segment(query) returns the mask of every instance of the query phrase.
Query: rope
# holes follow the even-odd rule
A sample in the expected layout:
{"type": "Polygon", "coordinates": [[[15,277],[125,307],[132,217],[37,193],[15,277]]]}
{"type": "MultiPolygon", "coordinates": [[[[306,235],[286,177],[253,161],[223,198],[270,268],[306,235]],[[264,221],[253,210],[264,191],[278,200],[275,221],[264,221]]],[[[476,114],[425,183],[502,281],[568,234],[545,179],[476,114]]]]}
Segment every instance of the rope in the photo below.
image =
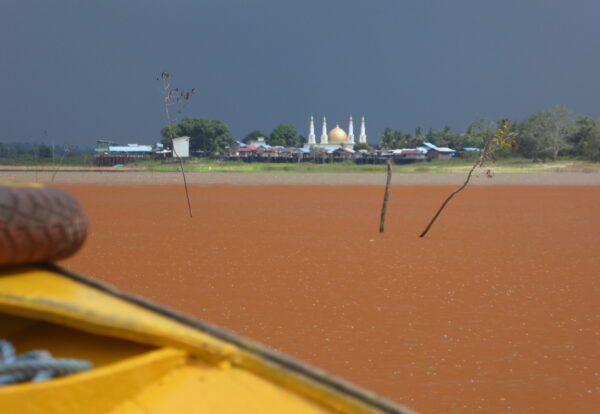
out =
{"type": "Polygon", "coordinates": [[[12,384],[26,381],[37,382],[45,381],[53,378],[67,375],[91,369],[93,366],[91,362],[83,360],[64,358],[54,358],[48,351],[31,351],[17,356],[14,347],[9,341],[4,340],[0,340],[0,385],[12,384]]]}

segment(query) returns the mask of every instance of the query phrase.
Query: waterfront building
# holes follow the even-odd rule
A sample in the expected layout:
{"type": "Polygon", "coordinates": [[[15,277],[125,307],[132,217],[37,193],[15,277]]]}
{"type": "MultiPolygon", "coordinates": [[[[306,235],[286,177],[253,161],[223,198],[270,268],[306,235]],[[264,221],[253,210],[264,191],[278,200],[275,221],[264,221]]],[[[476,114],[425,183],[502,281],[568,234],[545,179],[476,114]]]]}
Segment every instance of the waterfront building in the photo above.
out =
{"type": "MultiPolygon", "coordinates": [[[[348,133],[345,131],[336,123],[336,127],[327,132],[327,120],[325,116],[323,117],[320,141],[316,141],[314,118],[312,115],[310,118],[308,141],[303,148],[317,148],[332,152],[341,147],[353,149],[355,141],[353,122],[352,116],[349,117],[348,128],[348,133]]],[[[361,120],[359,139],[358,142],[365,143],[367,142],[366,128],[364,115],[361,120]]]]}

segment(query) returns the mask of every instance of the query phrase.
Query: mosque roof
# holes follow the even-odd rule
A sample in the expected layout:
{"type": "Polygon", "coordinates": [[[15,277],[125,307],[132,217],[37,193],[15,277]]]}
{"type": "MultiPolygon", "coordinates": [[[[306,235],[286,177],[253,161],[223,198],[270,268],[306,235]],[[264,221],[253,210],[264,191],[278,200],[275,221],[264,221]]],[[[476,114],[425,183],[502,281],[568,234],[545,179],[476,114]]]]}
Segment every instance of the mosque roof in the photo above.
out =
{"type": "Polygon", "coordinates": [[[348,137],[345,131],[337,125],[336,126],[336,127],[329,132],[328,137],[328,141],[329,143],[342,142],[348,142],[348,137]]]}

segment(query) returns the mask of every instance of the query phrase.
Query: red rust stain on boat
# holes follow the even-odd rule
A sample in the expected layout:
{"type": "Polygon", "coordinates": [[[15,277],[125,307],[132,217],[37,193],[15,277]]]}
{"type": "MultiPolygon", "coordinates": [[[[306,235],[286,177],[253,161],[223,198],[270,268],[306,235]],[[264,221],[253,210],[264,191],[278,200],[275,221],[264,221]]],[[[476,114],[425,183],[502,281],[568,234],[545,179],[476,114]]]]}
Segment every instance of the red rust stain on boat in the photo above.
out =
{"type": "Polygon", "coordinates": [[[600,187],[471,187],[453,199],[425,239],[417,237],[453,186],[392,187],[385,235],[377,232],[383,188],[352,186],[191,186],[194,219],[189,219],[181,186],[63,186],[83,203],[91,221],[91,236],[81,253],[61,264],[240,333],[422,412],[549,413],[558,412],[597,413],[600,407],[600,187]]]}

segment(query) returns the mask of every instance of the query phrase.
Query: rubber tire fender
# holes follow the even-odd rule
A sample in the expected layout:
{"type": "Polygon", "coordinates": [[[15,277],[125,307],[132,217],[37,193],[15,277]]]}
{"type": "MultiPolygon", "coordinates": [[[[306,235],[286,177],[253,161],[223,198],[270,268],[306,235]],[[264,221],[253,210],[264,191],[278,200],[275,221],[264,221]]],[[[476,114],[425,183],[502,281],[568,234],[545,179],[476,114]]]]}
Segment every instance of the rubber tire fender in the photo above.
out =
{"type": "Polygon", "coordinates": [[[69,257],[79,249],[85,240],[88,228],[88,220],[78,202],[68,193],[59,189],[33,184],[0,184],[0,265],[12,265],[43,262],[51,262],[69,257]]]}

